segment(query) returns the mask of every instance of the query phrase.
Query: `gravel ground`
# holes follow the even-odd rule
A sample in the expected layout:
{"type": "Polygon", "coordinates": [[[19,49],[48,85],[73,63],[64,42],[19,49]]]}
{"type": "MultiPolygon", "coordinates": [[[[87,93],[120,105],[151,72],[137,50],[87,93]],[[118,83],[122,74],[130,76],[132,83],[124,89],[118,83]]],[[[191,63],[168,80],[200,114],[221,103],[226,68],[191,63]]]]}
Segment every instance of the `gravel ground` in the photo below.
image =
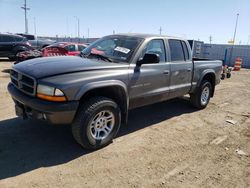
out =
{"type": "MultiPolygon", "coordinates": [[[[198,111],[191,107],[186,97],[145,107],[130,111],[128,127],[123,127],[118,136],[111,145],[98,151],[90,152],[85,151],[75,142],[67,125],[54,126],[31,120],[23,121],[15,116],[13,103],[6,89],[9,78],[7,74],[0,72],[0,187],[85,187],[250,187],[250,75],[250,69],[233,72],[232,78],[224,80],[216,89],[215,95],[206,109],[198,111]]],[[[2,59],[0,63],[0,71],[10,67],[12,63],[2,59]]]]}

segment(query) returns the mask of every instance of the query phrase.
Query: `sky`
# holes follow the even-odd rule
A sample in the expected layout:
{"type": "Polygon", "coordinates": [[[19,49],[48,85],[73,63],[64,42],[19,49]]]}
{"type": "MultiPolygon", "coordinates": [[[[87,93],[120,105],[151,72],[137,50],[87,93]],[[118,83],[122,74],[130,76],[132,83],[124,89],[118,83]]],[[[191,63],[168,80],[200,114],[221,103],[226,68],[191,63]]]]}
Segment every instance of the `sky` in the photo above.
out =
{"type": "MultiPolygon", "coordinates": [[[[209,42],[210,35],[213,43],[226,43],[233,38],[237,12],[239,14],[239,18],[236,39],[236,44],[250,44],[250,0],[155,0],[126,0],[126,1],[112,0],[27,0],[27,4],[30,9],[28,12],[29,33],[34,34],[35,32],[34,25],[36,25],[36,34],[39,36],[69,36],[73,37],[77,36],[77,17],[80,22],[80,36],[87,37],[89,32],[89,37],[100,37],[114,33],[140,33],[159,34],[162,27],[162,34],[181,37],[209,42]]],[[[0,0],[0,32],[6,32],[17,33],[24,32],[24,12],[20,7],[24,5],[24,0],[0,0]]]]}

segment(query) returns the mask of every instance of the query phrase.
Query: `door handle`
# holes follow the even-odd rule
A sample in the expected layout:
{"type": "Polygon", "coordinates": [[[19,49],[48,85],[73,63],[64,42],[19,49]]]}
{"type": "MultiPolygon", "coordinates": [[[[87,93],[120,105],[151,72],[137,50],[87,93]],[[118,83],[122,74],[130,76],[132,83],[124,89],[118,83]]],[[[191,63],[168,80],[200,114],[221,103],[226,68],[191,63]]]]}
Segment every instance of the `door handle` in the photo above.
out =
{"type": "Polygon", "coordinates": [[[169,74],[169,70],[164,70],[163,73],[164,74],[168,75],[169,74]]]}
{"type": "Polygon", "coordinates": [[[191,72],[191,68],[190,68],[186,70],[189,72],[191,72]]]}

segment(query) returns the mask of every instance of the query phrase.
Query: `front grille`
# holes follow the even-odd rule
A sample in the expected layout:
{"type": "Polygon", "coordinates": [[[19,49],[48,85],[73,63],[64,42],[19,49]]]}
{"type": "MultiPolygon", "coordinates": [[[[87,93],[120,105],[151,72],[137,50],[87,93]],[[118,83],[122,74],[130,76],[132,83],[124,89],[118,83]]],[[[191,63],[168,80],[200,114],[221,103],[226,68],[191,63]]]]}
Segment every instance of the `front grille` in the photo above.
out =
{"type": "Polygon", "coordinates": [[[21,91],[29,95],[35,96],[36,86],[35,78],[34,80],[33,78],[16,71],[12,69],[10,73],[11,79],[11,81],[15,87],[19,89],[21,91]]]}

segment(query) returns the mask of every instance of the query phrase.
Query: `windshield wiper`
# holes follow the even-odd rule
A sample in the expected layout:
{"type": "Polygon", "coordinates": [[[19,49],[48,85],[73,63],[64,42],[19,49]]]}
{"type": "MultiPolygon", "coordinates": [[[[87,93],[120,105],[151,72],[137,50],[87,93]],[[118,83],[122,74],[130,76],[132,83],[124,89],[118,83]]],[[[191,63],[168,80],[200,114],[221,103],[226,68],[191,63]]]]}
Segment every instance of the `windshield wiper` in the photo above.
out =
{"type": "Polygon", "coordinates": [[[88,55],[83,53],[80,54],[81,57],[88,58],[90,56],[94,56],[105,61],[112,62],[114,61],[110,58],[106,56],[100,54],[92,53],[93,52],[89,53],[88,55]]]}

